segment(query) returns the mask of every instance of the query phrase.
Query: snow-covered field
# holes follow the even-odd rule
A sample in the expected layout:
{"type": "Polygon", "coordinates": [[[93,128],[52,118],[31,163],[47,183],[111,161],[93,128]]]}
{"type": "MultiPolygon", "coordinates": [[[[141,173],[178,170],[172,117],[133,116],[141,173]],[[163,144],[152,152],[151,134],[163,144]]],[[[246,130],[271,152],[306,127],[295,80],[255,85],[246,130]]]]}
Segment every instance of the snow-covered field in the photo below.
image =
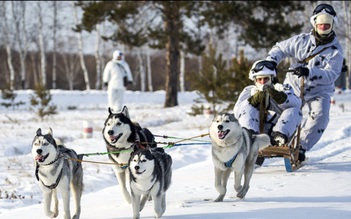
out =
{"type": "MultiPolygon", "coordinates": [[[[181,145],[166,149],[173,159],[173,182],[167,194],[167,209],[162,218],[211,218],[224,219],[229,218],[266,219],[279,218],[284,219],[291,218],[328,219],[332,218],[351,219],[351,91],[334,94],[335,103],[331,109],[331,121],[323,137],[311,151],[307,152],[309,159],[306,166],[295,172],[289,173],[285,171],[283,160],[279,158],[268,159],[261,168],[255,170],[249,191],[243,200],[237,199],[233,186],[233,176],[230,178],[227,195],[222,203],[213,203],[218,194],[214,187],[214,176],[211,155],[211,147],[208,136],[185,141],[181,145]]],[[[67,146],[74,149],[79,153],[93,153],[106,151],[101,133],[104,121],[108,116],[106,91],[72,91],[52,90],[53,101],[58,107],[59,114],[48,117],[45,121],[38,120],[34,113],[29,111],[29,96],[32,91],[18,91],[17,101],[21,100],[28,103],[14,110],[0,107],[0,219],[31,219],[46,218],[43,210],[42,197],[34,173],[34,164],[30,153],[32,140],[39,127],[45,132],[52,126],[54,136],[63,140],[67,146]],[[83,125],[88,122],[93,125],[93,138],[83,138],[83,125]],[[67,109],[76,107],[75,111],[67,109]]],[[[206,134],[212,118],[204,115],[193,117],[187,114],[193,104],[193,99],[197,97],[196,92],[186,92],[178,94],[179,106],[171,108],[163,108],[165,92],[138,92],[126,91],[125,103],[128,107],[131,118],[152,131],[155,135],[175,137],[176,138],[156,138],[160,146],[166,146],[165,142],[173,142],[206,134]]],[[[83,192],[81,219],[112,219],[133,217],[131,205],[125,203],[110,165],[83,162],[85,191],[83,192]]],[[[153,218],[153,202],[148,202],[141,213],[141,218],[153,218]]],[[[109,162],[107,155],[92,155],[83,159],[89,161],[109,162]]],[[[58,218],[62,218],[62,202],[60,202],[60,213],[58,218]]]]}

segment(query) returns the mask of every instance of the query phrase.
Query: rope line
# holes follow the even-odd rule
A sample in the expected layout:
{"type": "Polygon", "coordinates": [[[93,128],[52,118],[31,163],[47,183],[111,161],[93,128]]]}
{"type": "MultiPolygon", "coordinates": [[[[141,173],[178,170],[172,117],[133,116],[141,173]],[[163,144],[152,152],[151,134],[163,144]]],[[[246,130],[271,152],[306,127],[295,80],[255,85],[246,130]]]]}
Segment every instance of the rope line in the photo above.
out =
{"type": "MultiPolygon", "coordinates": [[[[188,138],[181,138],[162,135],[164,136],[154,135],[154,136],[158,137],[169,138],[180,139],[179,141],[173,142],[156,142],[156,143],[161,144],[165,144],[167,145],[162,148],[168,149],[166,148],[171,148],[175,146],[193,145],[206,144],[210,144],[210,142],[208,141],[202,141],[203,143],[186,143],[178,144],[181,142],[194,139],[194,138],[203,137],[209,135],[209,133],[199,135],[188,138]]],[[[100,164],[113,165],[117,165],[123,168],[124,166],[124,168],[128,167],[128,164],[113,163],[109,162],[90,161],[81,159],[71,158],[64,158],[66,159],[78,162],[82,162],[100,164]]],[[[133,152],[132,151],[131,149],[125,149],[127,150],[123,150],[112,152],[100,152],[90,153],[78,154],[80,155],[90,157],[88,156],[100,155],[117,154],[129,152],[133,152]]],[[[141,144],[150,144],[153,142],[138,142],[141,144]]],[[[196,140],[192,140],[195,141],[197,141],[196,140]]],[[[197,140],[199,141],[200,141],[202,140],[197,140]]]]}

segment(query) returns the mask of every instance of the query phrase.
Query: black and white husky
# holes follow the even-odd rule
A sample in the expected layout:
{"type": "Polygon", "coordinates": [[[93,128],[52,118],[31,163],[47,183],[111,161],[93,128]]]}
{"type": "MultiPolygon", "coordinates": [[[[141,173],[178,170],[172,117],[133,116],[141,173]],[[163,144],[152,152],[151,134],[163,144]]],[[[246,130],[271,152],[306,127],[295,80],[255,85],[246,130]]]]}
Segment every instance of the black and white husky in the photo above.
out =
{"type": "Polygon", "coordinates": [[[109,159],[117,165],[113,165],[113,169],[125,199],[129,203],[131,203],[131,199],[130,194],[127,188],[129,177],[129,173],[127,169],[129,161],[133,148],[136,144],[141,145],[148,148],[152,148],[157,146],[153,134],[146,128],[142,128],[136,123],[132,122],[129,115],[128,109],[125,105],[121,112],[116,113],[112,112],[111,108],[108,108],[109,115],[105,121],[103,130],[102,131],[103,135],[109,155],[109,159]]]}
{"type": "Polygon", "coordinates": [[[172,160],[171,156],[164,152],[164,148],[149,148],[151,149],[136,146],[131,156],[129,164],[130,180],[130,185],[132,198],[133,218],[138,219],[140,218],[140,212],[143,208],[146,201],[150,198],[154,201],[154,206],[155,218],[160,218],[166,210],[166,192],[170,186],[172,175],[172,160]]]}
{"type": "Polygon", "coordinates": [[[44,210],[47,217],[54,218],[58,216],[58,200],[57,196],[59,192],[62,197],[64,213],[64,219],[79,219],[81,211],[81,199],[83,188],[83,171],[81,163],[75,160],[83,158],[77,155],[75,151],[56,143],[56,141],[53,137],[51,128],[48,133],[43,135],[40,128],[37,131],[32,144],[32,148],[31,152],[36,165],[36,169],[35,174],[39,184],[39,186],[43,193],[44,203],[44,210]],[[71,217],[70,208],[70,200],[71,192],[75,203],[75,211],[73,217],[71,217]],[[54,209],[50,210],[52,199],[54,202],[54,209]]]}
{"type": "Polygon", "coordinates": [[[258,155],[258,151],[270,145],[270,139],[268,135],[264,134],[253,135],[246,129],[241,127],[237,120],[235,119],[234,114],[226,113],[215,117],[211,123],[209,132],[212,145],[212,159],[214,164],[215,174],[215,187],[219,194],[215,202],[222,202],[227,190],[226,188],[228,179],[233,170],[235,179],[234,188],[236,190],[238,198],[244,198],[249,188],[250,181],[253,173],[256,159],[258,155]],[[242,178],[244,175],[244,185],[241,184],[242,178]]]}

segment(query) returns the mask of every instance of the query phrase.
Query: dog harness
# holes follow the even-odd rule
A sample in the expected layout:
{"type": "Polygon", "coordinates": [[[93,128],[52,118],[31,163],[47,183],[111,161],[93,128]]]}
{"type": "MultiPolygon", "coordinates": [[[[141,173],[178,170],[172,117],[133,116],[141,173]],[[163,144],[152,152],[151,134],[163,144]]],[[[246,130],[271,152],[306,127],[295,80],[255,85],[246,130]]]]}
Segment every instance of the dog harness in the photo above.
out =
{"type": "MultiPolygon", "coordinates": [[[[55,189],[59,183],[62,175],[63,169],[62,167],[61,170],[56,180],[56,182],[49,186],[44,184],[39,178],[39,168],[40,166],[37,162],[35,174],[38,181],[39,181],[46,187],[50,189],[55,189]]],[[[58,156],[55,160],[47,164],[43,164],[46,165],[50,165],[57,161],[57,160],[62,157],[58,156]]],[[[67,162],[65,159],[64,162],[67,162]]]]}
{"type": "MultiPolygon", "coordinates": [[[[224,163],[225,167],[230,168],[234,162],[237,157],[237,156],[242,150],[242,149],[241,147],[235,155],[234,153],[234,156],[228,161],[224,163]]],[[[253,139],[252,135],[249,134],[249,144],[250,146],[253,141],[253,139]]],[[[247,143],[246,140],[245,143],[247,143]]],[[[250,133],[249,131],[248,133],[250,133]]]]}

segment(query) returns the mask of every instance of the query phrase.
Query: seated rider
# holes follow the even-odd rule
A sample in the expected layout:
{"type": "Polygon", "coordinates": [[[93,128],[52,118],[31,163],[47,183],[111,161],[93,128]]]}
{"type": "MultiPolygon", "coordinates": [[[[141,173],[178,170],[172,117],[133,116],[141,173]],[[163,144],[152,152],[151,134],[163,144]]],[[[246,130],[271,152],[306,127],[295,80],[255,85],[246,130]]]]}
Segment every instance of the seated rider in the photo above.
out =
{"type": "Polygon", "coordinates": [[[289,139],[293,136],[302,119],[301,106],[302,102],[300,98],[294,94],[292,87],[288,84],[279,84],[276,75],[276,66],[269,61],[263,60],[258,60],[253,65],[249,73],[249,78],[254,81],[254,85],[250,85],[244,88],[239,97],[234,107],[234,114],[241,126],[246,128],[254,133],[258,133],[263,132],[271,136],[271,144],[275,146],[280,146],[286,144],[289,139]],[[260,107],[265,110],[264,129],[260,131],[260,107]],[[261,107],[261,101],[263,105],[261,107]]]}

